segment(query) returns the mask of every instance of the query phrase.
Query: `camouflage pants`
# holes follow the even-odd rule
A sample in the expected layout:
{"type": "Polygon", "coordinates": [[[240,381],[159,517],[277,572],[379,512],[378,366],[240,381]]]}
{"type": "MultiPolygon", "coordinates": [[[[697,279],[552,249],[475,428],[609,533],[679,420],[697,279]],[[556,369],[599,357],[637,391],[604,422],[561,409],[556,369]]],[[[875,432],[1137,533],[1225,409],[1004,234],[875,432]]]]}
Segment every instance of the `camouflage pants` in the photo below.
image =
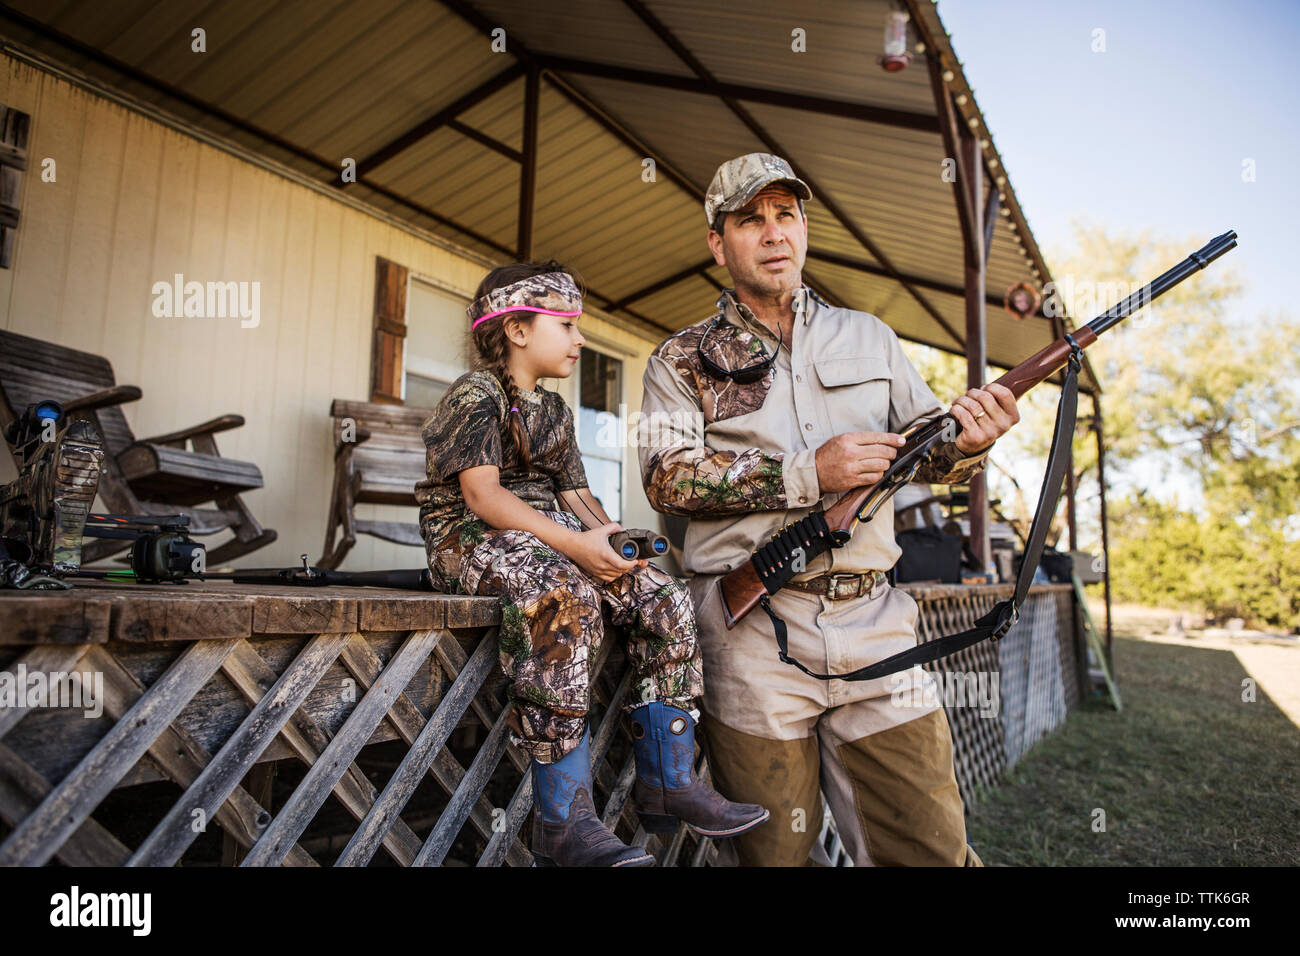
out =
{"type": "MultiPolygon", "coordinates": [[[[451,565],[459,563],[458,582],[463,593],[498,596],[503,604],[499,637],[500,664],[510,683],[509,694],[514,706],[507,721],[512,742],[543,764],[558,760],[581,743],[590,704],[591,665],[604,637],[602,602],[610,607],[612,621],[625,632],[627,653],[634,670],[634,685],[622,710],[626,712],[655,699],[690,711],[704,687],[694,611],[689,593],[666,572],[653,565],[634,570],[607,584],[591,578],[572,562],[527,531],[490,531],[472,515],[430,552],[430,565],[446,582],[451,565]]],[[[546,516],[575,530],[583,530],[575,517],[566,513],[545,511],[546,516]]]]}

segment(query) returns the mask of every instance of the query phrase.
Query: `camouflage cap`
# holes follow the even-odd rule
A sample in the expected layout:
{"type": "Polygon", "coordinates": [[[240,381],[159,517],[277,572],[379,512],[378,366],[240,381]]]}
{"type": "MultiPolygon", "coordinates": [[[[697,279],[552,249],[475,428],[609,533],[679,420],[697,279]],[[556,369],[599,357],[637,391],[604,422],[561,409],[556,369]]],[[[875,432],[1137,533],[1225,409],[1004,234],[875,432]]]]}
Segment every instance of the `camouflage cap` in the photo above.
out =
{"type": "Polygon", "coordinates": [[[772,154],[755,152],[731,159],[719,166],[706,192],[704,208],[709,227],[714,228],[718,214],[734,211],[746,205],[765,187],[774,183],[785,183],[802,200],[811,200],[812,194],[807,184],[797,177],[788,162],[772,154]]]}

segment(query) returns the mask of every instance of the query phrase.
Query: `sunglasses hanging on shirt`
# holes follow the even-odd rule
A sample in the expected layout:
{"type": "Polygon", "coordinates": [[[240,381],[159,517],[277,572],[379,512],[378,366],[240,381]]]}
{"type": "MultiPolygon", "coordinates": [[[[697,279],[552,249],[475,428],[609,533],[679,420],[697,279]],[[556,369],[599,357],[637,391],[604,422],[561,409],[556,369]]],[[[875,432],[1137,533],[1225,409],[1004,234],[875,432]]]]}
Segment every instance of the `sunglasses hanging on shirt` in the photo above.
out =
{"type": "Polygon", "coordinates": [[[733,370],[724,369],[711,360],[704,352],[704,345],[721,316],[712,321],[706,329],[697,348],[697,352],[701,365],[708,374],[715,379],[729,379],[738,384],[744,385],[758,381],[767,375],[773,364],[783,343],[783,335],[778,328],[778,344],[776,349],[759,362],[741,369],[733,370]]]}

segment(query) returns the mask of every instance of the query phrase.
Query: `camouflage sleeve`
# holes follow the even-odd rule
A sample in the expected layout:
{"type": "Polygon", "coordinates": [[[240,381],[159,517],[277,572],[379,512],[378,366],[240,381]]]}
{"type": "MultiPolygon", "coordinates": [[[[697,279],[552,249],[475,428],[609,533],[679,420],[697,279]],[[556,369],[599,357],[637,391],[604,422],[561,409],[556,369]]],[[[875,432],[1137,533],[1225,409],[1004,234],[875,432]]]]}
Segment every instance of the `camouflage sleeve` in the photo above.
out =
{"type": "Polygon", "coordinates": [[[913,481],[925,483],[946,484],[964,484],[974,475],[983,470],[987,462],[987,455],[992,445],[968,457],[957,449],[955,442],[943,442],[933,450],[929,459],[918,471],[913,481]]]}
{"type": "Polygon", "coordinates": [[[562,427],[565,433],[564,439],[566,443],[562,466],[554,481],[556,491],[564,491],[587,488],[589,484],[574,427],[574,419],[572,409],[558,395],[554,398],[562,407],[561,415],[562,427]]]}
{"type": "Polygon", "coordinates": [[[443,397],[433,415],[424,425],[422,436],[426,446],[428,474],[439,481],[446,481],[467,468],[486,465],[502,466],[503,454],[500,420],[503,414],[504,392],[499,397],[473,381],[463,379],[443,397]]]}
{"type": "MultiPolygon", "coordinates": [[[[645,372],[642,415],[638,427],[638,454],[647,498],[658,512],[683,516],[724,516],[786,509],[789,487],[783,470],[783,454],[769,455],[756,448],[737,452],[712,450],[705,445],[703,416],[699,401],[683,378],[660,357],[652,355],[645,372]]],[[[816,495],[816,479],[813,471],[811,492],[816,495]]]]}

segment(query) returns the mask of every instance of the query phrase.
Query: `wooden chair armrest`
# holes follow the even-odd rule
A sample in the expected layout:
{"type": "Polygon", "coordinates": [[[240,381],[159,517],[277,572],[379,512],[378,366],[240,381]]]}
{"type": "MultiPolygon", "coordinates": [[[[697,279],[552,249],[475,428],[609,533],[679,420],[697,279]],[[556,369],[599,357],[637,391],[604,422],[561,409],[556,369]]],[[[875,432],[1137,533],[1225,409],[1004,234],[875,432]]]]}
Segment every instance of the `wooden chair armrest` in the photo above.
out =
{"type": "Polygon", "coordinates": [[[100,390],[65,402],[60,403],[65,413],[93,410],[123,403],[139,400],[142,396],[142,390],[136,386],[120,385],[100,390]]]}
{"type": "Polygon", "coordinates": [[[361,425],[357,425],[355,431],[354,441],[347,441],[337,440],[335,455],[336,459],[350,455],[351,451],[371,438],[372,434],[369,429],[361,425]]]}
{"type": "Polygon", "coordinates": [[[186,441],[198,436],[210,435],[214,433],[239,427],[245,424],[245,419],[241,415],[227,414],[190,428],[139,440],[144,443],[155,444],[172,444],[186,441]]]}

